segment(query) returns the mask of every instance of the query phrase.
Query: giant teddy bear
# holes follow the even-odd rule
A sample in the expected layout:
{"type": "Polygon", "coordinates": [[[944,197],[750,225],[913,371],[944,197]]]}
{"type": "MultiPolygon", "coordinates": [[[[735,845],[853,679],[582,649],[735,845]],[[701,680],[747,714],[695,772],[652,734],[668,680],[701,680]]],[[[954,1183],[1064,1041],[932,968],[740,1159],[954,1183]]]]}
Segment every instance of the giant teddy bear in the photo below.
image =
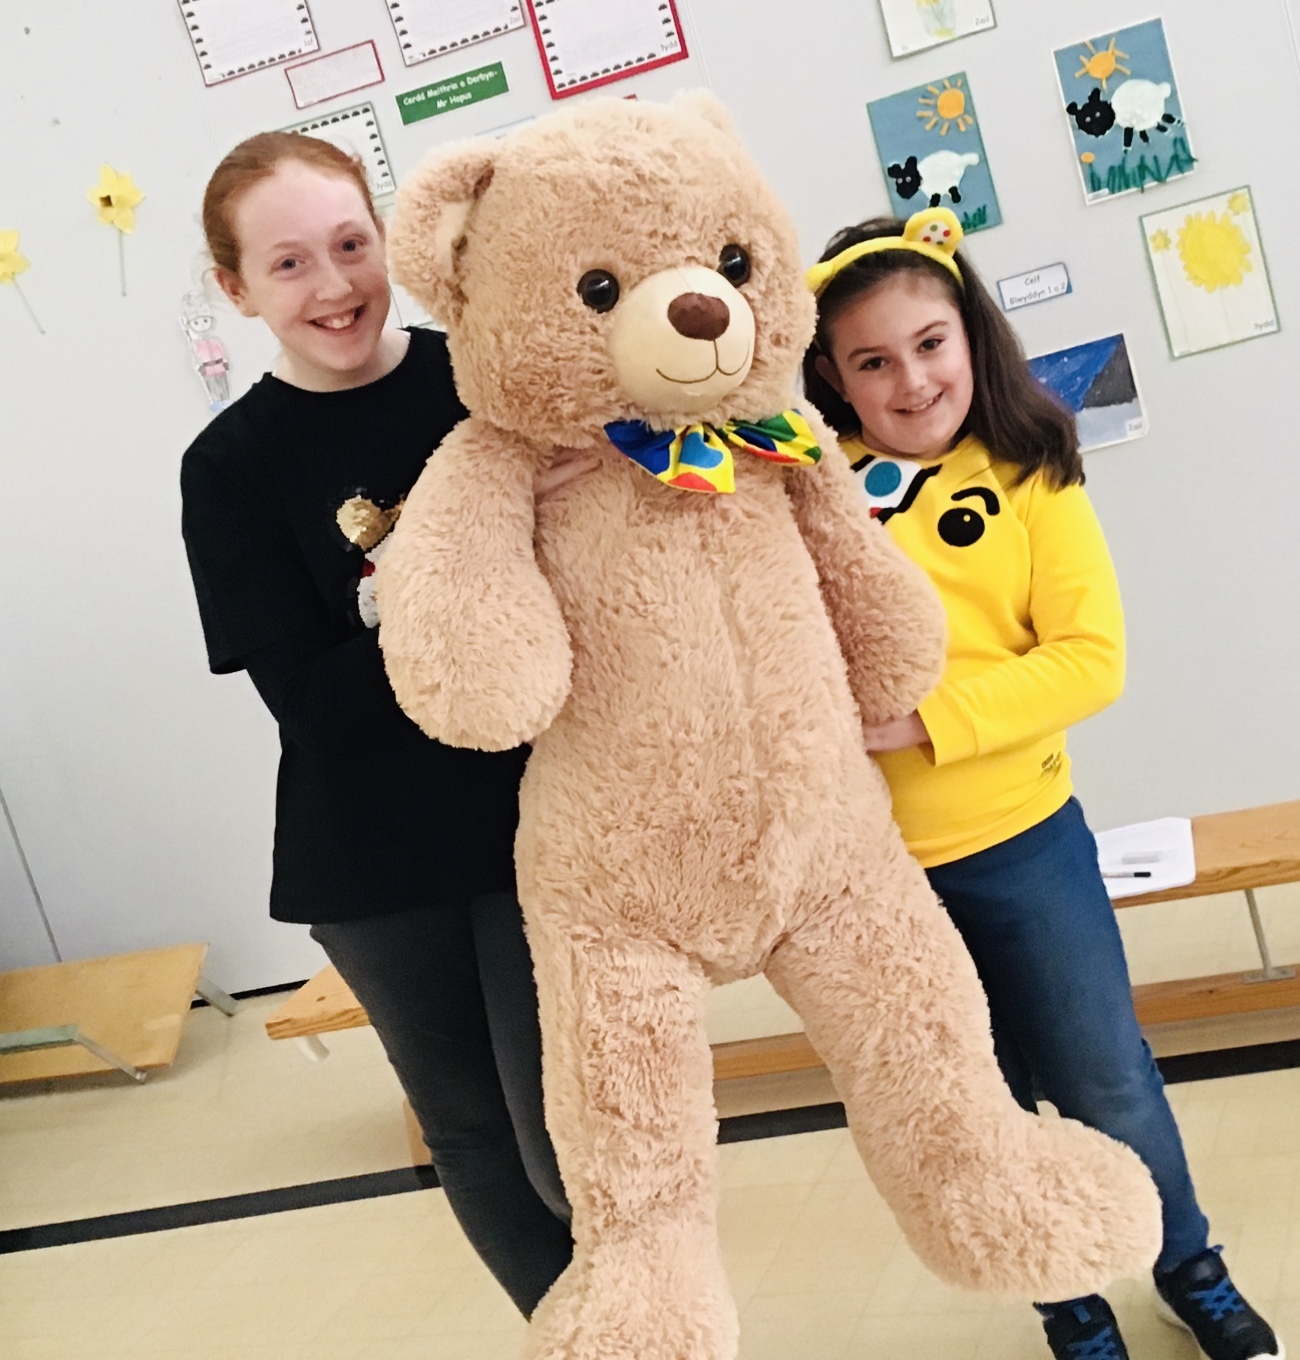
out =
{"type": "Polygon", "coordinates": [[[702,1018],[708,986],[761,971],[800,1014],[843,1099],[862,1159],[920,1257],[947,1281],[1049,1300],[1080,1295],[1152,1264],[1160,1239],[1155,1186],[1132,1152],[1080,1125],[1019,1110],[995,1067],[986,1005],[970,960],[891,821],[888,791],[862,745],[861,726],[910,712],[941,671],[945,620],[928,583],[873,521],[834,438],[812,411],[794,412],[794,379],[814,322],[793,226],[710,96],[689,94],[668,104],[598,99],[513,132],[438,152],[402,187],[389,247],[397,278],[445,324],[468,419],[445,439],[411,494],[377,574],[382,649],[401,706],[433,738],[491,750],[531,742],[515,857],[540,994],[547,1114],[573,1210],[576,1257],[533,1317],[528,1354],[548,1360],[725,1360],[736,1351],[736,1316],[718,1253],[712,1061],[702,1018]]]}

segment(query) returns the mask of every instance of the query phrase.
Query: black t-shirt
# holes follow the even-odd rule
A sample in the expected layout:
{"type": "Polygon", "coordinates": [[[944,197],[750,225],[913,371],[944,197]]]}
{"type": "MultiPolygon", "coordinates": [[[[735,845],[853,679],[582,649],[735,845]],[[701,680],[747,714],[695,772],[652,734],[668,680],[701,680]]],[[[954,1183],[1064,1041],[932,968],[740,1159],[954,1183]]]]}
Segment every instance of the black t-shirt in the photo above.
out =
{"type": "Polygon", "coordinates": [[[247,671],[279,724],[282,753],[278,778],[271,914],[279,920],[316,923],[378,915],[433,904],[457,905],[485,891],[514,890],[513,842],[526,749],[494,754],[448,747],[428,739],[402,712],[386,680],[366,590],[375,538],[413,484],[435,447],[465,414],[455,390],[444,336],[417,328],[398,367],[377,382],[342,392],[310,393],[267,375],[199,434],[182,461],[183,529],[212,672],[247,671]]]}

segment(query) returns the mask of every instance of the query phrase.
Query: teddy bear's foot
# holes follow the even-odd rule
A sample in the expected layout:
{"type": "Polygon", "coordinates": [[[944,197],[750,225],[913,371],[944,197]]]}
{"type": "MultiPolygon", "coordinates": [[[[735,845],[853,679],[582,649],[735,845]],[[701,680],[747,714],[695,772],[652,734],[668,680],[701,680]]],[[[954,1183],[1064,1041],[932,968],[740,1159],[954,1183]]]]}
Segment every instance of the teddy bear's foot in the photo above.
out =
{"type": "Polygon", "coordinates": [[[983,1291],[1053,1302],[1099,1292],[1118,1278],[1142,1275],[1150,1271],[1161,1246],[1160,1200],[1150,1174],[1134,1152],[1114,1140],[1074,1121],[1020,1113],[1016,1125],[1000,1133],[995,1145],[963,1160],[961,1148],[952,1149],[957,1168],[947,1175],[943,1193],[925,1209],[919,1196],[903,1223],[914,1248],[934,1272],[952,1283],[983,1291]]]}
{"type": "Polygon", "coordinates": [[[533,1314],[524,1350],[524,1360],[734,1360],[738,1346],[738,1323],[728,1284],[714,1252],[702,1253],[687,1248],[675,1253],[659,1251],[638,1234],[636,1239],[598,1246],[590,1255],[578,1255],[533,1314]]]}

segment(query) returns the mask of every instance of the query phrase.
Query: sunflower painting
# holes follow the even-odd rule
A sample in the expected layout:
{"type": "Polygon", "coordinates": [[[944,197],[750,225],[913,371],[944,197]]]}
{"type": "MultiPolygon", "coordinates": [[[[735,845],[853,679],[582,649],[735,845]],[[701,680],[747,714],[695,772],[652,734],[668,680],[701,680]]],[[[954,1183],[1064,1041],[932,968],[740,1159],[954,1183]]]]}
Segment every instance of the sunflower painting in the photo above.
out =
{"type": "Polygon", "coordinates": [[[1250,190],[1242,188],[1141,217],[1140,221],[1157,288],[1172,353],[1176,358],[1277,331],[1278,315],[1262,253],[1250,190]]]}

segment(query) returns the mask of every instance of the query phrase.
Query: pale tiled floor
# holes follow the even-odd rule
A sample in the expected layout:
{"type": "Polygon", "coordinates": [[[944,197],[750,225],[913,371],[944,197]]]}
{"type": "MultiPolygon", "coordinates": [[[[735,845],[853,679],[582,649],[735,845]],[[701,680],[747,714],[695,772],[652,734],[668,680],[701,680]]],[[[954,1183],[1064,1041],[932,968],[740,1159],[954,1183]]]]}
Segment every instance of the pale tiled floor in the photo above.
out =
{"type": "MultiPolygon", "coordinates": [[[[167,1232],[0,1256],[0,1355],[7,1360],[217,1360],[492,1360],[517,1354],[523,1326],[459,1235],[439,1191],[430,1191],[167,1232]]],[[[114,1077],[47,1091],[7,1092],[0,1099],[0,1228],[58,1221],[399,1167],[407,1161],[396,1085],[371,1030],[329,1036],[330,1059],[313,1065],[292,1045],[266,1041],[260,1025],[278,998],[247,1001],[232,1021],[206,1009],[192,1014],[176,1066],[135,1088],[114,1077]]],[[[1045,1356],[1036,1319],[1024,1308],[961,1294],[937,1283],[916,1263],[862,1171],[846,1134],[836,1131],[722,1147],[722,1233],[727,1266],[742,1310],[743,1360],[1019,1360],[1045,1356]]],[[[1297,1347],[1300,1330],[1300,1069],[1178,1085],[1170,1090],[1204,1204],[1241,1285],[1297,1347]]],[[[1257,966],[1241,899],[1212,899],[1121,914],[1137,981],[1257,966]]],[[[1112,1291],[1134,1360],[1193,1360],[1192,1344],[1154,1318],[1142,1282],[1112,1291]]],[[[790,1028],[788,1014],[760,983],[721,993],[710,1017],[715,1039],[790,1028]]],[[[1162,1036],[1167,1052],[1300,1034],[1300,1016],[1271,1017],[1255,1024],[1162,1036]]],[[[1260,895],[1278,960],[1300,960],[1300,893],[1280,888],[1260,895]]],[[[795,1091],[751,1091],[726,1109],[829,1098],[813,1080],[795,1091]]]]}

